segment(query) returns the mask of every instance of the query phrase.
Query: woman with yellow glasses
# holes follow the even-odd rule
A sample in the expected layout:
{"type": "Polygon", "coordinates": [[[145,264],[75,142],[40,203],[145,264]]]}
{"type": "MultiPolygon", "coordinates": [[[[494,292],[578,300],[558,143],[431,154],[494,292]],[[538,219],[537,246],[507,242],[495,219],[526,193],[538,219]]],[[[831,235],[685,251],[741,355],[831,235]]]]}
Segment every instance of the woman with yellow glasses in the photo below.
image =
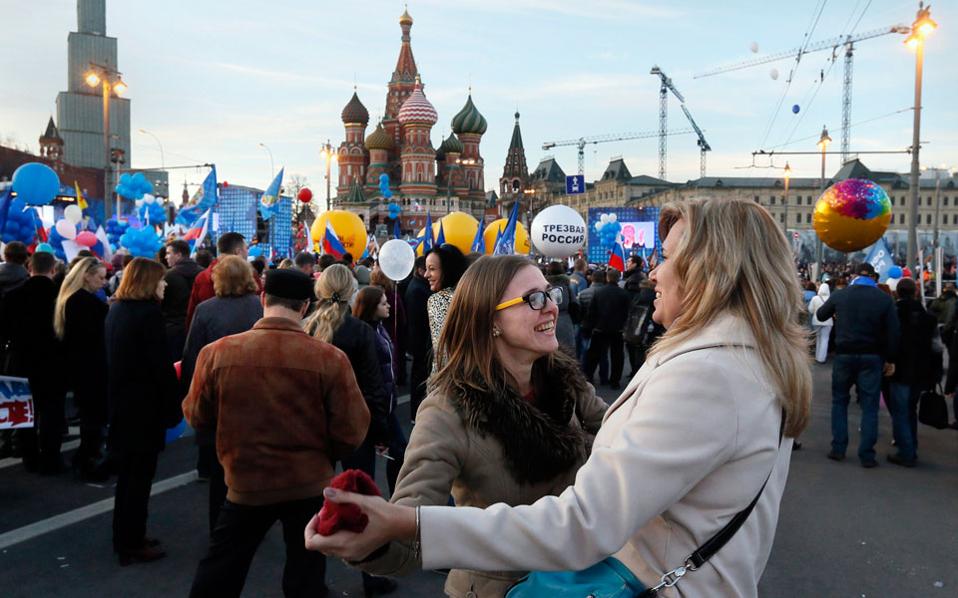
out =
{"type": "MultiPolygon", "coordinates": [[[[540,271],[523,256],[482,257],[466,271],[457,286],[438,344],[439,353],[448,356],[429,382],[430,391],[418,411],[392,501],[406,506],[445,505],[451,492],[457,506],[484,507],[499,502],[515,505],[530,504],[542,496],[558,494],[574,481],[575,474],[586,458],[607,406],[588,385],[576,361],[559,351],[554,331],[561,291],[548,285],[540,271]]],[[[452,569],[444,588],[449,596],[501,597],[523,571],[479,572],[452,569]]],[[[360,565],[367,573],[389,576],[403,575],[421,567],[410,543],[394,542],[360,565]]]]}

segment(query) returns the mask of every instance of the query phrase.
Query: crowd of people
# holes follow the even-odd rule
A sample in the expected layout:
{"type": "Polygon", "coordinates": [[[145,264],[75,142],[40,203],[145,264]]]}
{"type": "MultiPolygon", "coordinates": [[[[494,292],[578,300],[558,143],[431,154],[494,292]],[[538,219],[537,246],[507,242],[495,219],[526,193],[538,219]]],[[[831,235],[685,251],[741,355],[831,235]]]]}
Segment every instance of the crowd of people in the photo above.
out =
{"type": "MultiPolygon", "coordinates": [[[[153,260],[120,255],[107,264],[85,250],[67,265],[15,242],[5,245],[0,270],[1,374],[28,378],[35,406],[35,427],[2,434],[2,455],[20,457],[28,471],[51,476],[71,470],[82,480],[103,482],[116,477],[112,546],[122,566],[165,557],[163,543],[147,531],[150,490],[168,430],[186,420],[195,432],[197,477],[208,484],[209,547],[194,574],[191,596],[240,595],[254,554],[270,526],[280,520],[287,551],[282,586],[286,596],[326,596],[324,552],[356,561],[368,596],[395,591],[395,578],[420,567],[450,568],[445,591],[451,596],[501,596],[530,570],[582,569],[614,554],[635,576],[652,585],[731,518],[746,530],[716,555],[710,567],[682,582],[690,591],[724,587],[729,595],[753,596],[771,546],[790,453],[807,421],[811,394],[810,353],[821,363],[833,359],[831,460],[843,460],[849,441],[847,412],[853,384],[863,411],[858,456],[863,467],[874,467],[880,396],[893,417],[896,451],[887,460],[911,468],[917,461],[917,407],[920,394],[942,379],[941,350],[958,351],[958,297],[952,284],[926,311],[910,278],[882,289],[868,263],[819,285],[800,288],[786,240],[766,211],[750,202],[697,200],[663,207],[660,228],[665,240],[660,261],[650,270],[639,255],[629,257],[623,271],[578,260],[536,263],[522,256],[482,257],[444,243],[419,256],[405,281],[389,280],[374,260],[303,253],[276,263],[249,259],[247,240],[235,232],[219,235],[214,254],[174,238],[153,260]],[[326,500],[357,503],[370,520],[368,532],[320,536],[314,518],[326,500]],[[337,469],[362,471],[374,479],[381,462],[390,503],[327,489],[337,469]],[[61,443],[70,421],[79,424],[80,445],[69,465],[62,461],[61,443]],[[610,408],[595,388],[622,389],[626,390],[610,408]],[[399,420],[399,401],[409,394],[411,423],[399,420]],[[51,364],[63,364],[64,376],[50,375],[51,364]]],[[[949,359],[945,393],[958,387],[958,363],[949,359]]]]}

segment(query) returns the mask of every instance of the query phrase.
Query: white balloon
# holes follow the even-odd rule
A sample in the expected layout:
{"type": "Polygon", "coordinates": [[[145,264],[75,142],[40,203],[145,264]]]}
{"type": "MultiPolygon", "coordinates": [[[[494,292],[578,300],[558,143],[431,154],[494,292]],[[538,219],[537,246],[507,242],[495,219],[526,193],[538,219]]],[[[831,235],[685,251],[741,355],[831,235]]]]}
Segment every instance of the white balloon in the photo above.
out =
{"type": "Polygon", "coordinates": [[[69,240],[72,240],[76,238],[77,232],[75,224],[69,220],[61,219],[55,223],[55,228],[58,233],[62,237],[69,240]]]}
{"type": "Polygon", "coordinates": [[[604,224],[605,223],[609,221],[609,214],[603,213],[600,216],[600,222],[604,224]]]}
{"type": "Polygon", "coordinates": [[[563,258],[573,255],[584,246],[587,228],[585,222],[579,213],[570,207],[563,205],[553,205],[542,210],[534,219],[531,226],[530,235],[531,240],[537,251],[545,256],[555,258],[563,258]]]}
{"type": "Polygon", "coordinates": [[[769,73],[770,77],[774,80],[777,80],[779,77],[779,73],[778,69],[774,68],[772,68],[769,73]]]}
{"type": "Polygon", "coordinates": [[[383,244],[379,252],[378,260],[380,268],[387,277],[394,281],[400,281],[406,278],[412,271],[415,261],[415,254],[413,250],[407,242],[401,239],[393,239],[383,244]]]}
{"type": "Polygon", "coordinates": [[[596,222],[594,225],[594,227],[597,232],[602,230],[603,224],[602,222],[596,222]]]}
{"type": "Polygon", "coordinates": [[[758,53],[759,49],[759,47],[758,43],[753,41],[750,45],[750,49],[752,53],[758,53]]]}
{"type": "Polygon", "coordinates": [[[611,212],[608,216],[608,221],[614,224],[617,220],[617,214],[611,212]]]}
{"type": "Polygon", "coordinates": [[[143,198],[141,199],[147,204],[153,204],[156,198],[153,195],[149,194],[144,194],[143,198]]]}
{"type": "Polygon", "coordinates": [[[75,204],[71,204],[65,208],[64,213],[64,219],[68,220],[74,224],[80,223],[83,219],[82,210],[79,206],[75,204]]]}

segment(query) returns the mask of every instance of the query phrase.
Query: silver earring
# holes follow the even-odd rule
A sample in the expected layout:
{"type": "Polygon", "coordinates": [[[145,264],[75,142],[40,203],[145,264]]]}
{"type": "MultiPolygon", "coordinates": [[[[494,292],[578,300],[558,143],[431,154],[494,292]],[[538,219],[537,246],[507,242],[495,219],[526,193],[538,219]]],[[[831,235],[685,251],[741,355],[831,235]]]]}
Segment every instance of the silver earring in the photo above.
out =
{"type": "Polygon", "coordinates": [[[493,328],[492,336],[494,337],[498,337],[502,334],[501,330],[497,328],[493,328]]]}

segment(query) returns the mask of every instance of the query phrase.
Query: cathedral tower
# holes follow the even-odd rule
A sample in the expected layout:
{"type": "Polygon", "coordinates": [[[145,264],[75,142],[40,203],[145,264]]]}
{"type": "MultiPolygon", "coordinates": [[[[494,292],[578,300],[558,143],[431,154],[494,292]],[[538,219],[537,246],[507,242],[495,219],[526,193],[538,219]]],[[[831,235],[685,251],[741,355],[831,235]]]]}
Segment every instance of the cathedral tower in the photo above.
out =
{"type": "Polygon", "coordinates": [[[436,196],[435,159],[436,153],[431,144],[430,133],[432,126],[438,121],[438,114],[423,92],[421,83],[417,75],[413,91],[398,112],[397,118],[402,128],[403,138],[400,160],[402,176],[400,190],[405,195],[436,196]]]}
{"type": "Polygon", "coordinates": [[[487,131],[487,121],[477,109],[473,103],[470,93],[464,106],[454,117],[451,124],[453,130],[463,145],[463,149],[460,159],[460,163],[466,186],[468,190],[466,198],[478,202],[483,202],[485,198],[483,170],[484,172],[484,161],[480,153],[479,147],[482,135],[487,131]]]}
{"type": "Polygon", "coordinates": [[[366,181],[367,154],[364,145],[364,139],[365,129],[369,120],[369,114],[354,89],[354,94],[342,111],[341,116],[345,129],[345,139],[338,149],[338,163],[339,179],[337,187],[337,196],[345,196],[355,184],[364,185],[366,181]]]}
{"type": "Polygon", "coordinates": [[[514,128],[504,167],[503,173],[500,179],[500,201],[510,203],[515,196],[521,197],[529,183],[529,176],[519,123],[520,114],[516,111],[514,128]]]}

